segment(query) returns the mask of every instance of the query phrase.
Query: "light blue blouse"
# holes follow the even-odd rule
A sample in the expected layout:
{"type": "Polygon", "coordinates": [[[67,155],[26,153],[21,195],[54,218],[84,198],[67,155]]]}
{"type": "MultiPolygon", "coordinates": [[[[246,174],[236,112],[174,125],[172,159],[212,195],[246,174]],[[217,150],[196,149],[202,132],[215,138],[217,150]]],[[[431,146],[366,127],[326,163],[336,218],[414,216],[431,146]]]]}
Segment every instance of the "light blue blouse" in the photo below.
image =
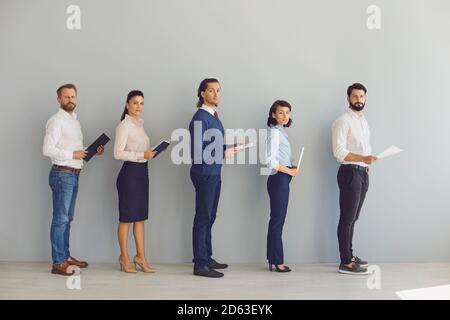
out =
{"type": "Polygon", "coordinates": [[[277,125],[275,126],[271,126],[268,130],[268,134],[266,142],[266,157],[267,165],[272,169],[279,164],[288,167],[292,167],[292,152],[290,143],[288,139],[288,135],[285,129],[282,125],[277,125]]]}

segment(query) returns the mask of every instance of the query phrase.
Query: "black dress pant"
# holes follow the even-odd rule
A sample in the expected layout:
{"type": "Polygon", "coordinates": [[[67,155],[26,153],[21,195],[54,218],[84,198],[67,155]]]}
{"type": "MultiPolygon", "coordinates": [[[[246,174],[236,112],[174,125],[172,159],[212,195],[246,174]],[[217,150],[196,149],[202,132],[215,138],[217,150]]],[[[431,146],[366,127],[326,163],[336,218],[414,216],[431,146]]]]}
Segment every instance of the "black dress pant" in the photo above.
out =
{"type": "Polygon", "coordinates": [[[193,241],[194,269],[200,269],[212,261],[212,244],[211,235],[212,227],[215,221],[216,217],[221,188],[221,175],[210,175],[198,174],[191,171],[191,179],[195,188],[196,197],[195,206],[195,215],[193,225],[193,241]]]}
{"type": "Polygon", "coordinates": [[[339,199],[340,209],[340,218],[337,231],[339,246],[341,264],[350,264],[353,257],[353,243],[352,243],[355,224],[359,217],[361,209],[363,205],[369,185],[369,168],[351,164],[349,165],[341,165],[339,169],[337,177],[340,193],[339,199]]]}
{"type": "Polygon", "coordinates": [[[289,186],[292,176],[278,171],[276,174],[268,176],[267,187],[270,199],[270,218],[267,237],[267,259],[269,263],[278,265],[284,263],[284,257],[282,237],[282,233],[288,207],[290,187],[289,186]]]}

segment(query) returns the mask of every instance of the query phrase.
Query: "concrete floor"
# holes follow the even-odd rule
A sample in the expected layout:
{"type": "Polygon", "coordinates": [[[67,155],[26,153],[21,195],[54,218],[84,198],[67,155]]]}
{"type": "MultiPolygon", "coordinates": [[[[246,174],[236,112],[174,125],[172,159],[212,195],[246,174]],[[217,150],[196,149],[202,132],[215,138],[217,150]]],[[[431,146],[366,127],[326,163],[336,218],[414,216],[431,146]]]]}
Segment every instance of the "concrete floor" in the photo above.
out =
{"type": "Polygon", "coordinates": [[[193,276],[190,264],[174,264],[154,265],[159,272],[152,274],[127,274],[119,271],[117,264],[93,264],[81,272],[81,290],[69,290],[66,286],[67,277],[50,274],[48,263],[38,263],[0,262],[0,299],[173,299],[177,300],[204,299],[296,299],[399,299],[395,292],[405,290],[450,284],[450,263],[379,263],[381,274],[381,289],[367,289],[367,276],[338,275],[336,265],[323,264],[311,265],[289,265],[294,271],[286,274],[270,272],[265,265],[232,264],[225,272],[225,278],[211,279],[193,276]]]}

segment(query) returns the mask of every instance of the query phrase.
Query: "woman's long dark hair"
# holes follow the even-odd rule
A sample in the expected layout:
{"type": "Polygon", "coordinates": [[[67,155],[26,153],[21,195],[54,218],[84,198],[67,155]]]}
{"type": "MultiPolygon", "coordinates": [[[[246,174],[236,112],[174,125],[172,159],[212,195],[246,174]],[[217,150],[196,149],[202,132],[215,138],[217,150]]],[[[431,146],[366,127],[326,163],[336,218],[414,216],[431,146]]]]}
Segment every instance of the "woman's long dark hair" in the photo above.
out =
{"type": "MultiPolygon", "coordinates": [[[[126,101],[128,103],[133,97],[138,96],[142,96],[140,97],[144,98],[144,95],[142,91],[138,90],[133,90],[128,93],[126,101]]],[[[126,115],[128,114],[128,110],[126,106],[122,114],[120,121],[124,120],[125,116],[126,115]]]]}
{"type": "MultiPolygon", "coordinates": [[[[280,107],[288,107],[290,112],[291,110],[291,106],[287,101],[281,100],[276,100],[272,105],[269,111],[269,115],[267,121],[267,126],[272,127],[270,126],[275,126],[278,124],[276,119],[272,117],[272,113],[276,113],[277,108],[280,107]]],[[[288,122],[284,127],[290,127],[290,126],[292,123],[292,119],[290,118],[288,122]]]]}
{"type": "Polygon", "coordinates": [[[197,107],[199,108],[204,104],[204,100],[202,96],[201,97],[201,92],[204,92],[207,88],[209,83],[218,83],[220,82],[216,79],[212,78],[207,78],[203,80],[202,81],[199,86],[197,95],[199,99],[197,103],[197,107]]]}

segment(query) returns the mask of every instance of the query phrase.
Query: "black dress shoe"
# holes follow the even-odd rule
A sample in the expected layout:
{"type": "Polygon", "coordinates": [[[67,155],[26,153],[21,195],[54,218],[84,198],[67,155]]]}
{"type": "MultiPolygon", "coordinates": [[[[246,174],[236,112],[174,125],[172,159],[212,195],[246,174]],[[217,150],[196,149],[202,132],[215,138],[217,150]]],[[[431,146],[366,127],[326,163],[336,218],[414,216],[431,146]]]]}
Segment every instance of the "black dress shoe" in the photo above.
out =
{"type": "Polygon", "coordinates": [[[219,278],[224,276],[224,274],[220,272],[214,270],[207,266],[205,266],[203,267],[198,269],[194,269],[194,270],[193,274],[199,276],[207,277],[212,278],[219,278]]]}
{"type": "Polygon", "coordinates": [[[288,266],[284,266],[284,268],[282,269],[277,265],[276,264],[272,265],[274,264],[269,264],[269,270],[272,271],[273,271],[273,267],[274,265],[275,267],[275,271],[278,272],[290,272],[291,270],[288,266]]]}
{"type": "Polygon", "coordinates": [[[219,263],[213,259],[212,259],[208,265],[209,268],[214,269],[224,269],[228,268],[228,265],[227,264],[223,264],[219,263]]]}

